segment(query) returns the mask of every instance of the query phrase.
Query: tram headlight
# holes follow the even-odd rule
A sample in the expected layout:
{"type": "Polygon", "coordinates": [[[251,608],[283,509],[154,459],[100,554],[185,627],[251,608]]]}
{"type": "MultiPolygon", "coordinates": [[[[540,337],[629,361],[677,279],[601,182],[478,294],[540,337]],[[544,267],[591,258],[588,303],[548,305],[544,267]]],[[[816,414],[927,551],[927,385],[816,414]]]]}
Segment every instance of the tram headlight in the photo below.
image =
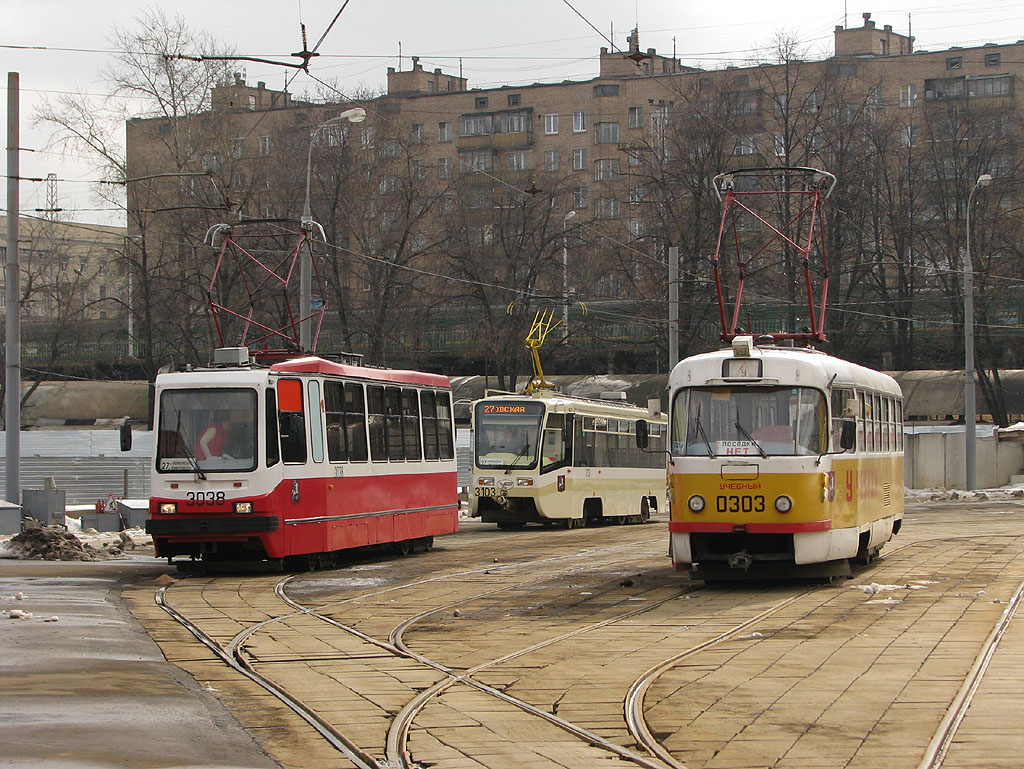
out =
{"type": "Polygon", "coordinates": [[[694,513],[701,513],[704,509],[706,504],[704,498],[699,495],[692,495],[687,502],[688,508],[694,513]]]}
{"type": "Polygon", "coordinates": [[[522,487],[529,487],[534,485],[534,479],[527,477],[521,477],[517,478],[516,485],[522,487]]]}
{"type": "Polygon", "coordinates": [[[495,479],[492,477],[481,477],[477,479],[478,486],[493,487],[495,484],[495,479]]]}
{"type": "Polygon", "coordinates": [[[165,502],[160,504],[158,510],[161,514],[177,514],[177,503],[173,502],[165,502]]]}
{"type": "Polygon", "coordinates": [[[237,501],[233,503],[233,508],[235,513],[253,513],[253,503],[250,501],[237,501]]]}
{"type": "Polygon", "coordinates": [[[785,495],[781,495],[775,499],[775,507],[778,512],[783,513],[788,513],[792,508],[792,499],[785,495]]]}

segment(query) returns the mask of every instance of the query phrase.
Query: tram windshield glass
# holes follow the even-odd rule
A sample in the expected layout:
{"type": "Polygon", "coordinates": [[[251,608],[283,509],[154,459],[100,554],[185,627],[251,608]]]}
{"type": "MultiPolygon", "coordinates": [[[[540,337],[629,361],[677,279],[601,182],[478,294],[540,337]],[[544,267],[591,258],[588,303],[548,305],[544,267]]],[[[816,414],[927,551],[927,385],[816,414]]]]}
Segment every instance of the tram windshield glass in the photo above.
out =
{"type": "Polygon", "coordinates": [[[826,451],[828,416],[824,394],[812,388],[783,386],[741,387],[684,388],[677,394],[673,410],[672,449],[676,456],[780,456],[817,455],[826,451]]]}
{"type": "Polygon", "coordinates": [[[162,391],[158,430],[156,465],[158,472],[234,472],[255,470],[257,457],[256,391],[248,388],[192,388],[162,391]]]}
{"type": "Polygon", "coordinates": [[[543,403],[502,401],[498,402],[481,402],[476,405],[474,458],[476,466],[495,469],[531,469],[536,467],[541,427],[545,409],[543,403]]]}

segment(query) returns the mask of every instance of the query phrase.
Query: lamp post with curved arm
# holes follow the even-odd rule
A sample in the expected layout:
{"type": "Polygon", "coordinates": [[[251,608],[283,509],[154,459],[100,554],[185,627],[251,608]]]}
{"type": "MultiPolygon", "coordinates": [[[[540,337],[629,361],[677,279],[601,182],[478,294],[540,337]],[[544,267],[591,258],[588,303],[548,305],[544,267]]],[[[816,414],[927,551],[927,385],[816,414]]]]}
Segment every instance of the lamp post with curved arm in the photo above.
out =
{"type": "Polygon", "coordinates": [[[986,173],[980,175],[970,191],[967,204],[965,234],[965,256],[963,268],[965,368],[964,391],[964,398],[966,490],[973,490],[976,486],[976,414],[975,391],[974,336],[973,280],[973,266],[971,258],[971,231],[970,227],[971,213],[974,195],[979,187],[986,187],[992,182],[992,176],[986,173]]]}
{"type": "MultiPolygon", "coordinates": [[[[311,343],[312,285],[312,265],[310,247],[304,248],[300,258],[299,343],[303,351],[308,351],[311,343]]],[[[315,223],[312,219],[310,197],[312,154],[313,148],[320,133],[329,126],[346,121],[356,123],[362,122],[366,117],[366,110],[357,107],[349,109],[326,121],[313,130],[310,136],[307,161],[304,207],[301,218],[301,224],[308,237],[315,223]]]]}
{"type": "Polygon", "coordinates": [[[563,343],[567,341],[568,337],[568,315],[569,297],[567,244],[566,229],[568,221],[576,216],[577,211],[571,210],[563,217],[562,224],[562,262],[563,304],[562,313],[563,333],[563,343]]]}

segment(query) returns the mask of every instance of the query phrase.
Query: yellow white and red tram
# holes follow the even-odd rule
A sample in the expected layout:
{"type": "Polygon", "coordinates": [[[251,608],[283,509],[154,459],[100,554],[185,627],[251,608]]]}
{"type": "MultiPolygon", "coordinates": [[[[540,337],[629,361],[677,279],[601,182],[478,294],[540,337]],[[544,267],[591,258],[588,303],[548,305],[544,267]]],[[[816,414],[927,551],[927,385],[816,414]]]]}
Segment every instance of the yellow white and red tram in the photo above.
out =
{"type": "Polygon", "coordinates": [[[247,347],[218,351],[230,364],[156,377],[156,436],[151,478],[150,518],[146,523],[159,557],[189,556],[196,560],[294,560],[299,565],[318,565],[332,552],[365,546],[391,544],[400,552],[431,547],[434,536],[458,530],[458,504],[450,384],[447,377],[435,374],[347,365],[316,357],[303,357],[263,367],[250,365],[247,347]]]}
{"type": "Polygon", "coordinates": [[[670,553],[677,570],[697,566],[697,574],[738,575],[758,563],[770,562],[777,567],[830,563],[827,573],[844,574],[851,559],[870,560],[900,528],[903,512],[903,460],[902,393],[895,380],[884,374],[807,348],[755,343],[753,336],[736,336],[728,349],[693,356],[678,363],[670,376],[670,553]]]}

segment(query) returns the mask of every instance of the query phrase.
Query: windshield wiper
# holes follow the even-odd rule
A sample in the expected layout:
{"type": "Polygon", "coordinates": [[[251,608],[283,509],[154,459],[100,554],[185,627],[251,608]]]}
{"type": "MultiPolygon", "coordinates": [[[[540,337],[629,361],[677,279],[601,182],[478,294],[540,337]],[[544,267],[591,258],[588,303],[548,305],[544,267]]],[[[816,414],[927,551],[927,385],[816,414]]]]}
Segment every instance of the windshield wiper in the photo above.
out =
{"type": "Polygon", "coordinates": [[[193,471],[198,478],[202,480],[207,480],[206,476],[200,467],[198,460],[192,451],[189,446],[189,442],[181,430],[181,412],[179,411],[177,416],[176,433],[181,443],[182,448],[186,458],[192,467],[193,471]]]}
{"type": "Polygon", "coordinates": [[[695,416],[695,425],[698,431],[698,433],[706,445],[709,457],[713,458],[717,458],[717,456],[713,450],[702,424],[700,416],[701,410],[701,405],[699,402],[698,405],[697,412],[695,416]]]}
{"type": "Polygon", "coordinates": [[[747,431],[738,421],[734,423],[737,430],[755,446],[762,458],[768,458],[768,454],[761,446],[747,431]]]}
{"type": "Polygon", "coordinates": [[[519,459],[523,457],[526,453],[529,448],[529,444],[527,441],[513,459],[505,471],[505,474],[509,474],[509,473],[517,464],[519,459]]]}

